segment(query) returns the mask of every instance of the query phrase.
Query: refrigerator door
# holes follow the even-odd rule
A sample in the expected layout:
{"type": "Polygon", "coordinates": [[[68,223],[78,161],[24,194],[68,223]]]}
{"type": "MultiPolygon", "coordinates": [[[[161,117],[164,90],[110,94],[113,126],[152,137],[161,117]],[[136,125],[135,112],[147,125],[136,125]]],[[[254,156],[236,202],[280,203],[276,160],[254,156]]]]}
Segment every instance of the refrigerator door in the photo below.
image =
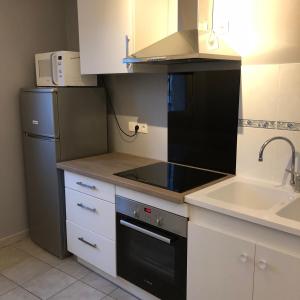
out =
{"type": "Polygon", "coordinates": [[[58,115],[57,104],[57,92],[53,89],[34,89],[32,90],[23,90],[21,94],[21,99],[20,101],[21,109],[22,127],[23,131],[34,135],[57,138],[59,137],[58,115]]]}
{"type": "Polygon", "coordinates": [[[104,89],[98,88],[88,88],[90,87],[80,88],[58,88],[58,101],[59,121],[61,148],[61,161],[75,159],[81,157],[90,156],[107,152],[107,116],[106,97],[104,89]]]}
{"type": "Polygon", "coordinates": [[[24,152],[28,210],[30,235],[33,241],[40,246],[51,253],[61,258],[65,256],[66,252],[65,207],[64,193],[63,186],[63,172],[56,170],[56,162],[59,156],[60,148],[59,142],[54,139],[32,137],[34,136],[24,135],[24,152]]]}

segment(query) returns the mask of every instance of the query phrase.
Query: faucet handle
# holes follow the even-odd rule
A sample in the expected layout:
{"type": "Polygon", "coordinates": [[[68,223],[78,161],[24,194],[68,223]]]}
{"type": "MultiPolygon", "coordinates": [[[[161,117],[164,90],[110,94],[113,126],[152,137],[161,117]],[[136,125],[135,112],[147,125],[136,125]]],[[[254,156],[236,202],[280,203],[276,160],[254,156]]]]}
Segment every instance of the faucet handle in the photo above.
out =
{"type": "Polygon", "coordinates": [[[295,173],[295,180],[294,191],[296,192],[300,192],[300,175],[299,173],[295,173]]]}
{"type": "Polygon", "coordinates": [[[286,173],[287,172],[291,174],[290,184],[294,187],[294,189],[296,188],[295,185],[296,184],[295,181],[296,176],[300,174],[290,169],[286,169],[286,173]]]}

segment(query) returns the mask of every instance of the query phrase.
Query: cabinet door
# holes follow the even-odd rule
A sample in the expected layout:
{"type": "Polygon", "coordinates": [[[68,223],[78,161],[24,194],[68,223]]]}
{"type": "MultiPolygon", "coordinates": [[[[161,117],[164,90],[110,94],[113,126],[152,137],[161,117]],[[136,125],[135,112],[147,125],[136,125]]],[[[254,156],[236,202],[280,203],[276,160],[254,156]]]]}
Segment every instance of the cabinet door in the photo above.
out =
{"type": "Polygon", "coordinates": [[[136,52],[160,40],[173,33],[177,30],[178,24],[177,4],[177,0],[134,0],[133,11],[133,28],[134,40],[133,38],[134,47],[133,51],[136,52]]]}
{"type": "Polygon", "coordinates": [[[130,37],[132,29],[132,0],[78,0],[78,12],[79,34],[81,65],[81,74],[88,74],[124,73],[127,72],[126,65],[122,63],[122,59],[126,56],[126,34],[130,37]]]}
{"type": "Polygon", "coordinates": [[[252,300],[253,279],[255,247],[253,243],[213,230],[189,222],[188,231],[188,253],[187,298],[189,300],[252,300]]]}
{"type": "Polygon", "coordinates": [[[293,256],[293,255],[281,252],[265,247],[257,245],[256,250],[254,285],[254,300],[281,300],[285,299],[290,300],[300,300],[300,286],[299,282],[300,274],[300,257],[293,256]]]}

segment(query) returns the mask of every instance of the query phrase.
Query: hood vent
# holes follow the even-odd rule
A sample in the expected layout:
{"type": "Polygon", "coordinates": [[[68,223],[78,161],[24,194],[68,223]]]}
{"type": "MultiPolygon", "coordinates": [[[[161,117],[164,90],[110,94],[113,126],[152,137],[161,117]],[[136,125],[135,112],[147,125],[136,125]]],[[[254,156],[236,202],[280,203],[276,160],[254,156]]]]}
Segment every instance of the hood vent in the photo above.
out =
{"type": "Polygon", "coordinates": [[[216,36],[213,30],[198,30],[198,24],[208,24],[208,27],[213,27],[212,23],[213,13],[213,0],[178,0],[178,31],[175,33],[137,52],[123,60],[124,63],[155,63],[166,64],[190,62],[225,60],[230,60],[237,61],[241,60],[240,56],[232,49],[228,46],[224,40],[216,36]]]}

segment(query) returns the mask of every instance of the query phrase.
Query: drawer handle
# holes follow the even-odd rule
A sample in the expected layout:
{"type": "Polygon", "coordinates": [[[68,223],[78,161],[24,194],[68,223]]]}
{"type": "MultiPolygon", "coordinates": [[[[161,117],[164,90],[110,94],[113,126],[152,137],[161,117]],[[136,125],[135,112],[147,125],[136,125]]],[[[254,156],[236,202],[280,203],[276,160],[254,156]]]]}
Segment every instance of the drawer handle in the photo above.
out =
{"type": "Polygon", "coordinates": [[[87,206],[86,206],[82,203],[77,203],[77,206],[89,211],[95,213],[97,212],[96,208],[91,208],[87,206]]]}
{"type": "Polygon", "coordinates": [[[82,182],[76,182],[76,184],[82,187],[88,188],[94,190],[96,190],[96,186],[92,185],[89,185],[82,182]]]}
{"type": "Polygon", "coordinates": [[[82,237],[79,237],[78,240],[86,244],[87,245],[88,245],[94,248],[97,248],[97,244],[94,244],[87,241],[82,237]]]}

